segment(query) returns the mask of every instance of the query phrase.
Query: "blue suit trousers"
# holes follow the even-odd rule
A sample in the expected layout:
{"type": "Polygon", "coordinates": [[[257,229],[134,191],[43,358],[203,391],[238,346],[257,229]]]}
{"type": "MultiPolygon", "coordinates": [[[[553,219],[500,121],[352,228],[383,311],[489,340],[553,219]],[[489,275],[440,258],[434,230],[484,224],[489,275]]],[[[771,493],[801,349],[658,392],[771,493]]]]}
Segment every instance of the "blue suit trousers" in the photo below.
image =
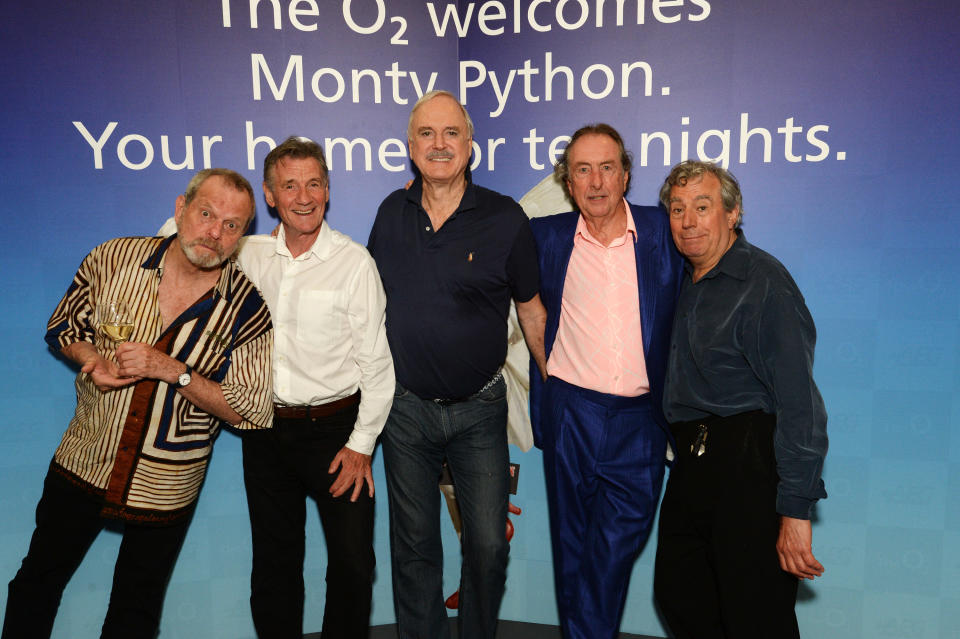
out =
{"type": "Polygon", "coordinates": [[[620,397],[577,387],[552,376],[544,385],[542,409],[544,467],[549,503],[556,595],[563,636],[567,639],[600,639],[617,637],[633,565],[650,534],[663,481],[667,435],[654,419],[654,409],[649,394],[638,397],[620,397]]]}

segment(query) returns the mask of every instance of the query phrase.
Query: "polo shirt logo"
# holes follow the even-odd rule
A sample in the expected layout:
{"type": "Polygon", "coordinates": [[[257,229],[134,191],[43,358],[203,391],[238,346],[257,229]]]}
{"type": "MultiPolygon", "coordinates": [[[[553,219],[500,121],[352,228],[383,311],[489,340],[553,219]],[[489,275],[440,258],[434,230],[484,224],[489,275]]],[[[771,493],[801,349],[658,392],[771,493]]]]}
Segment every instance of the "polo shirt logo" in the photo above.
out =
{"type": "Polygon", "coordinates": [[[472,262],[474,258],[474,252],[470,251],[467,256],[467,260],[468,262],[472,262]]]}

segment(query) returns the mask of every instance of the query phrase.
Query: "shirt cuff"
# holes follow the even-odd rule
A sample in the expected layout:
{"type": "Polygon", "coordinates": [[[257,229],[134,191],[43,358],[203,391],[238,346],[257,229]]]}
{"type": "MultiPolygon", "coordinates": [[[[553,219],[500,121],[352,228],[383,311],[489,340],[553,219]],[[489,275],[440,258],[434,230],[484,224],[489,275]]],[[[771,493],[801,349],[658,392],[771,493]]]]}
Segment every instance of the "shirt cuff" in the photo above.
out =
{"type": "Polygon", "coordinates": [[[812,500],[797,496],[777,494],[776,509],[779,514],[797,519],[810,520],[813,508],[817,501],[816,498],[812,500]]]}
{"type": "Polygon", "coordinates": [[[351,434],[345,446],[353,451],[366,455],[372,455],[376,444],[377,435],[359,431],[355,428],[351,434]]]}
{"type": "Polygon", "coordinates": [[[224,399],[228,405],[242,417],[242,421],[233,427],[241,430],[255,428],[272,428],[273,411],[272,394],[262,389],[258,392],[238,385],[223,383],[221,387],[224,399]]]}

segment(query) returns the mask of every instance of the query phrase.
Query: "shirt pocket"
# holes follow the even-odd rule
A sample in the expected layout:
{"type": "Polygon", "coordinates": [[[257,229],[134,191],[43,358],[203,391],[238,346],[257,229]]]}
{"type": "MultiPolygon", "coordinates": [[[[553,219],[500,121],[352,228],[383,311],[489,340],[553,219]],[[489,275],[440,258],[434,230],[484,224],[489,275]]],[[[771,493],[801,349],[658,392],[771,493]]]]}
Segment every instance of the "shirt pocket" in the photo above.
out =
{"type": "Polygon", "coordinates": [[[346,315],[341,293],[337,291],[321,290],[306,290],[300,292],[299,301],[297,309],[297,327],[296,334],[299,339],[307,340],[310,345],[316,348],[324,344],[334,343],[343,338],[344,332],[343,322],[345,321],[346,315]]]}

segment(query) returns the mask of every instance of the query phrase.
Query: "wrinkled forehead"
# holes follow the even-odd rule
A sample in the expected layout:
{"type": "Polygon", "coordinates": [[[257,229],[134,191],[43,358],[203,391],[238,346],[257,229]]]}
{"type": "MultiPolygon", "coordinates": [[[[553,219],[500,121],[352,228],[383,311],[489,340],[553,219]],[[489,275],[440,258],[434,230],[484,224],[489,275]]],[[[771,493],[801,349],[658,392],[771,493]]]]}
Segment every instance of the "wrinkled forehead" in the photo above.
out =
{"type": "Polygon", "coordinates": [[[620,148],[616,141],[608,135],[600,133],[588,133],[578,138],[570,145],[568,153],[568,162],[572,165],[583,162],[615,162],[618,166],[622,165],[620,148]]]}
{"type": "Polygon", "coordinates": [[[280,157],[271,169],[271,178],[276,178],[278,169],[288,172],[298,171],[303,171],[307,174],[306,177],[319,177],[325,181],[327,177],[326,169],[316,157],[305,155],[298,155],[293,153],[289,153],[280,157]]]}
{"type": "Polygon", "coordinates": [[[459,104],[449,97],[444,95],[440,95],[420,105],[414,112],[411,124],[411,131],[416,131],[423,128],[441,129],[454,128],[464,131],[468,129],[466,120],[459,104]]]}
{"type": "Polygon", "coordinates": [[[244,189],[236,187],[227,180],[221,176],[213,175],[203,181],[197,191],[191,203],[201,207],[214,207],[221,216],[236,216],[246,223],[252,220],[255,215],[255,202],[251,194],[244,189]],[[243,206],[233,206],[232,198],[239,196],[245,202],[243,206]]]}

